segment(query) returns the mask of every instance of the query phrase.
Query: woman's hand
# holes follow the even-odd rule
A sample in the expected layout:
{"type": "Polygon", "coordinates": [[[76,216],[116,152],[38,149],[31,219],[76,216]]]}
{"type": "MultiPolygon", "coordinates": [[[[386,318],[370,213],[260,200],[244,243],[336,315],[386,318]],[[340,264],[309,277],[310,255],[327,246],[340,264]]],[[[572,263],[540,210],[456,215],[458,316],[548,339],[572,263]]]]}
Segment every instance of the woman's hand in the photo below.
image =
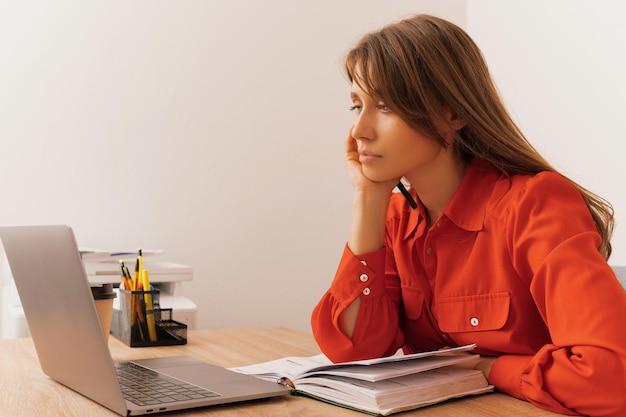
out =
{"type": "Polygon", "coordinates": [[[351,230],[347,245],[352,251],[356,255],[377,250],[384,246],[385,224],[386,213],[393,189],[400,179],[394,179],[382,182],[372,181],[364,174],[363,167],[360,161],[357,142],[349,131],[346,141],[346,165],[349,176],[355,191],[353,205],[351,230]]]}
{"type": "Polygon", "coordinates": [[[474,369],[478,369],[482,371],[487,379],[489,379],[489,375],[493,364],[497,358],[498,357],[487,357],[481,356],[474,367],[474,369]]]}
{"type": "Polygon", "coordinates": [[[351,134],[351,129],[348,133],[346,140],[346,150],[345,157],[348,174],[352,184],[356,191],[371,191],[375,190],[381,192],[381,195],[388,197],[391,193],[393,189],[398,183],[400,178],[393,179],[382,182],[373,181],[365,176],[361,162],[359,160],[359,156],[357,142],[351,134]]]}
{"type": "MultiPolygon", "coordinates": [[[[487,379],[489,379],[489,375],[493,364],[497,358],[496,356],[482,356],[475,353],[469,352],[456,352],[447,354],[451,356],[471,355],[473,359],[456,365],[454,365],[463,368],[481,370],[487,379]]],[[[449,346],[445,346],[439,350],[449,349],[449,346]]]]}

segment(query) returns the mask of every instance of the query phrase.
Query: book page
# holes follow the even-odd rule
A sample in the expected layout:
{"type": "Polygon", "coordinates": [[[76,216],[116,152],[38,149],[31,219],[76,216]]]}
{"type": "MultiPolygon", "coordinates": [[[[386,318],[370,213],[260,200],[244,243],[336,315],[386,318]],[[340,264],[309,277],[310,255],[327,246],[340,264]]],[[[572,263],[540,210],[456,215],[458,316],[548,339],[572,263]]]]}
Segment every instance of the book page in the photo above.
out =
{"type": "MultiPolygon", "coordinates": [[[[255,375],[263,379],[278,380],[284,377],[288,378],[295,382],[301,375],[330,370],[335,371],[341,368],[350,367],[350,372],[363,374],[365,379],[382,379],[394,376],[399,376],[397,368],[382,368],[378,371],[367,370],[357,371],[357,367],[369,368],[370,366],[384,363],[388,364],[396,362],[400,363],[430,357],[445,358],[448,354],[458,358],[456,353],[468,351],[474,349],[476,345],[475,344],[435,351],[423,352],[409,355],[397,354],[393,356],[366,360],[338,363],[334,364],[323,354],[307,357],[287,357],[271,361],[240,367],[229,368],[237,372],[255,375]],[[377,376],[367,376],[368,372],[375,372],[377,376]]],[[[451,359],[450,361],[461,361],[470,359],[451,359]]],[[[477,355],[462,355],[460,356],[477,357],[477,355]]],[[[426,369],[432,369],[430,363],[426,369]]],[[[412,366],[419,367],[420,365],[416,364],[412,366]]],[[[399,375],[407,374],[403,372],[399,375]]]]}
{"type": "Polygon", "coordinates": [[[308,372],[297,377],[296,383],[301,380],[313,376],[321,376],[330,375],[348,377],[364,381],[375,382],[426,371],[447,366],[456,365],[464,365],[472,368],[479,358],[479,355],[471,354],[450,354],[442,356],[423,357],[412,360],[376,363],[369,365],[347,365],[339,367],[321,369],[308,372]]]}
{"type": "Polygon", "coordinates": [[[371,365],[381,363],[397,362],[422,358],[431,356],[470,351],[476,348],[476,343],[462,346],[443,349],[432,351],[421,352],[417,353],[404,355],[402,353],[391,356],[357,361],[337,363],[336,366],[355,365],[371,365]]]}
{"type": "Polygon", "coordinates": [[[307,372],[312,369],[316,369],[322,367],[332,366],[332,362],[323,354],[309,357],[287,357],[271,361],[241,367],[229,368],[230,370],[242,373],[255,375],[263,379],[272,380],[279,380],[283,378],[287,378],[294,380],[300,375],[307,372]]]}

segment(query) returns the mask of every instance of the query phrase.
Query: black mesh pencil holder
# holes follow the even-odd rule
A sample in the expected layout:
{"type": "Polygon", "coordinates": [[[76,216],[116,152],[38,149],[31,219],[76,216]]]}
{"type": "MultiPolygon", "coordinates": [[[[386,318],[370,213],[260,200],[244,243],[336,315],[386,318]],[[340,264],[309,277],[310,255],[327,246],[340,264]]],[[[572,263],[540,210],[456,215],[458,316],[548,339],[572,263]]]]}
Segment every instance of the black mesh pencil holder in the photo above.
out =
{"type": "Polygon", "coordinates": [[[182,345],[187,343],[187,325],[176,321],[172,319],[172,309],[161,309],[159,302],[159,290],[145,291],[129,291],[120,289],[120,311],[119,316],[112,327],[112,334],[131,347],[138,347],[182,345]]]}

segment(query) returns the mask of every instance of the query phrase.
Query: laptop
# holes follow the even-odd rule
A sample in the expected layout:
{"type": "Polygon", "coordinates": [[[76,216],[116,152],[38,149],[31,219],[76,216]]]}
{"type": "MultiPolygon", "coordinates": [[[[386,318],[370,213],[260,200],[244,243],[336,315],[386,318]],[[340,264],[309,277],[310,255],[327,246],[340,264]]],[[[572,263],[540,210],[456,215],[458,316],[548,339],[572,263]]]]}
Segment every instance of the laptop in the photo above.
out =
{"type": "Polygon", "coordinates": [[[29,226],[0,227],[0,235],[43,372],[54,380],[74,390],[120,415],[142,415],[287,395],[291,390],[279,384],[236,372],[191,358],[179,356],[116,363],[112,360],[105,335],[102,331],[90,287],[72,229],[63,225],[29,226]],[[160,403],[143,394],[152,384],[183,386],[160,388],[161,394],[167,395],[160,403]],[[123,393],[121,385],[129,381],[135,392],[123,393]],[[141,397],[132,401],[128,399],[138,393],[141,397]],[[128,372],[139,373],[141,376],[126,376],[128,372]]]}

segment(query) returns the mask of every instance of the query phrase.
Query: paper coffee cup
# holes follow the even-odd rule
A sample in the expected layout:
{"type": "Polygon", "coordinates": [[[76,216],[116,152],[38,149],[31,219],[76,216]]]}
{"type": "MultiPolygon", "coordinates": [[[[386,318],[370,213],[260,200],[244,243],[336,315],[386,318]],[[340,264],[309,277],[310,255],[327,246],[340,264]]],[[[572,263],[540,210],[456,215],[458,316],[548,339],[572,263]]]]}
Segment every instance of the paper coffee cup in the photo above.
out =
{"type": "Polygon", "coordinates": [[[116,298],[116,293],[114,292],[112,284],[102,284],[104,285],[91,287],[92,293],[99,317],[105,338],[108,340],[111,326],[113,305],[113,299],[116,298]]]}

